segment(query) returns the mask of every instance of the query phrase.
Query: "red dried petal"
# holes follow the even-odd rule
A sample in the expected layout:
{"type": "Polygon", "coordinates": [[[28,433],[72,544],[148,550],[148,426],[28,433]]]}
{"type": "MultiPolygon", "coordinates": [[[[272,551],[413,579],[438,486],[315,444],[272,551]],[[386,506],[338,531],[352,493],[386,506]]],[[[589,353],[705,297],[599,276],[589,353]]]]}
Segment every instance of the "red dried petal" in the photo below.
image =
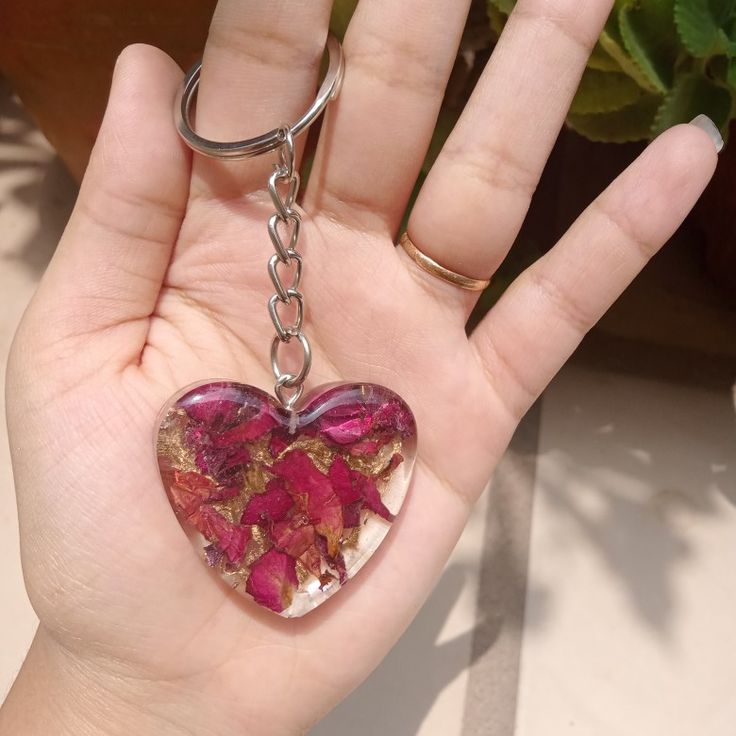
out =
{"type": "Polygon", "coordinates": [[[246,591],[254,598],[255,602],[276,612],[281,612],[291,605],[294,593],[298,585],[298,579],[296,573],[296,559],[276,549],[271,549],[253,563],[246,586],[246,591]]]}
{"type": "Polygon", "coordinates": [[[383,503],[380,493],[373,478],[367,477],[361,475],[360,483],[362,494],[365,500],[365,506],[369,509],[388,521],[393,521],[395,517],[383,503]]]}
{"type": "Polygon", "coordinates": [[[341,500],[336,494],[328,477],[319,471],[305,451],[298,449],[287,453],[282,459],[274,464],[271,469],[275,475],[284,479],[290,484],[293,493],[298,495],[307,494],[307,512],[310,519],[315,525],[318,531],[328,537],[330,549],[335,550],[343,530],[341,500]]]}
{"type": "Polygon", "coordinates": [[[269,451],[272,457],[278,457],[291,443],[292,437],[283,432],[273,431],[269,444],[269,451]]]}
{"type": "Polygon", "coordinates": [[[343,531],[343,523],[342,506],[338,503],[328,507],[323,507],[319,521],[315,525],[315,530],[327,540],[327,548],[330,556],[334,556],[338,554],[340,546],[340,541],[343,531]]]}
{"type": "Polygon", "coordinates": [[[203,505],[189,519],[207,540],[214,543],[225,553],[232,564],[237,564],[241,562],[244,556],[246,547],[251,536],[249,528],[235,525],[228,520],[211,506],[203,505]]]}
{"type": "Polygon", "coordinates": [[[216,567],[221,561],[224,555],[223,551],[218,548],[215,544],[210,544],[204,548],[205,556],[208,565],[212,567],[216,567]]]}
{"type": "Polygon", "coordinates": [[[365,405],[358,403],[346,405],[338,405],[325,412],[318,420],[320,435],[338,444],[351,444],[362,438],[372,429],[372,416],[367,410],[365,405]]]}
{"type": "Polygon", "coordinates": [[[269,407],[264,406],[258,413],[228,430],[215,438],[214,443],[218,446],[229,446],[240,443],[255,441],[274,428],[277,424],[277,419],[272,413],[269,407]]]}
{"type": "Polygon", "coordinates": [[[396,453],[392,455],[392,456],[386,468],[382,472],[383,475],[390,475],[393,471],[399,465],[404,461],[404,457],[400,453],[396,453]]]}
{"type": "Polygon", "coordinates": [[[360,499],[352,503],[344,505],[342,510],[343,514],[343,524],[346,529],[359,526],[360,524],[361,513],[364,503],[362,496],[360,499]]]}
{"type": "Polygon", "coordinates": [[[238,486],[228,486],[230,487],[219,488],[210,495],[207,499],[208,502],[219,502],[228,500],[237,497],[240,493],[242,489],[238,486]]]}
{"type": "Polygon", "coordinates": [[[316,541],[317,547],[328,564],[336,571],[337,571],[340,584],[344,584],[347,580],[347,576],[345,562],[342,553],[332,556],[329,553],[327,540],[317,534],[316,541]]]}
{"type": "Polygon", "coordinates": [[[219,427],[226,426],[235,421],[238,412],[240,408],[240,403],[232,399],[215,399],[204,396],[197,400],[193,400],[186,404],[186,409],[187,415],[194,421],[209,427],[219,427]]]}
{"type": "Polygon", "coordinates": [[[191,516],[200,506],[217,489],[212,480],[192,471],[183,472],[176,470],[174,474],[174,481],[169,488],[169,494],[174,506],[187,517],[191,516]]]}
{"type": "Polygon", "coordinates": [[[373,416],[373,429],[377,432],[399,433],[403,435],[412,434],[415,432],[415,422],[412,414],[408,407],[403,401],[397,399],[392,401],[378,405],[373,416]]]}
{"type": "Polygon", "coordinates": [[[299,559],[308,571],[319,578],[322,572],[322,555],[317,546],[314,544],[303,552],[299,559]]]}
{"type": "Polygon", "coordinates": [[[350,468],[344,458],[336,454],[329,471],[329,479],[335,492],[339,498],[342,504],[349,504],[359,500],[362,496],[361,491],[354,479],[350,468]]]}
{"type": "Polygon", "coordinates": [[[270,537],[275,546],[282,551],[294,557],[299,557],[309,548],[314,544],[315,538],[315,528],[310,524],[292,524],[291,520],[286,520],[273,525],[270,532],[270,537]]]}
{"type": "Polygon", "coordinates": [[[221,480],[230,477],[242,467],[250,462],[250,453],[245,447],[227,447],[217,448],[213,446],[208,446],[197,453],[195,461],[200,471],[221,480]]]}
{"type": "Polygon", "coordinates": [[[241,519],[241,524],[259,524],[265,522],[280,522],[294,505],[294,500],[287,491],[282,479],[273,479],[267,484],[265,493],[254,495],[249,499],[241,519]]]}
{"type": "Polygon", "coordinates": [[[364,440],[350,447],[349,450],[350,454],[354,456],[375,456],[383,445],[385,445],[390,438],[386,436],[379,439],[364,440]]]}

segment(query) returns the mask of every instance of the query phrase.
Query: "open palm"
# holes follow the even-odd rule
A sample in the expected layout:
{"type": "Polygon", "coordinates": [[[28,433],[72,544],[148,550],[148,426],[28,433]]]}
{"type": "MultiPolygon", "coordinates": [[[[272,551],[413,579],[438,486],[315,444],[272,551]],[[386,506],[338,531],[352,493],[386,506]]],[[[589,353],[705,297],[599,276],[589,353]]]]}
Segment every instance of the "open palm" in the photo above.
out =
{"type": "MultiPolygon", "coordinates": [[[[383,657],[427,596],[519,419],[589,329],[688,213],[713,172],[716,156],[712,141],[695,126],[680,126],[661,137],[588,209],[558,245],[520,277],[468,340],[463,327],[475,298],[419,270],[394,241],[429,141],[469,5],[457,0],[362,0],[345,41],[347,68],[342,94],[328,112],[302,206],[308,332],[315,354],[308,387],[336,380],[371,381],[398,391],[413,409],[419,429],[418,461],[407,502],[389,537],[369,565],[339,595],[302,620],[282,620],[233,594],[202,565],[176,520],[161,486],[152,447],[157,414],[171,393],[193,381],[223,377],[270,389],[268,349],[273,334],[265,303],[273,291],[265,269],[272,249],[265,231],[271,203],[263,189],[273,160],[218,162],[191,157],[174,130],[171,107],[182,72],[162,52],[141,45],[127,49],[117,65],[108,109],[71,222],[19,330],[9,369],[8,406],[27,584],[47,645],[57,647],[108,701],[139,710],[148,725],[133,732],[294,734],[305,730],[357,685],[383,657]]],[[[413,240],[424,252],[455,271],[482,278],[495,270],[514,240],[610,2],[520,0],[477,90],[423,188],[408,226],[413,240]]],[[[246,138],[296,118],[310,101],[329,22],[330,1],[220,1],[205,54],[197,117],[197,131],[212,139],[246,138]]],[[[93,713],[96,694],[78,707],[93,713]]]]}

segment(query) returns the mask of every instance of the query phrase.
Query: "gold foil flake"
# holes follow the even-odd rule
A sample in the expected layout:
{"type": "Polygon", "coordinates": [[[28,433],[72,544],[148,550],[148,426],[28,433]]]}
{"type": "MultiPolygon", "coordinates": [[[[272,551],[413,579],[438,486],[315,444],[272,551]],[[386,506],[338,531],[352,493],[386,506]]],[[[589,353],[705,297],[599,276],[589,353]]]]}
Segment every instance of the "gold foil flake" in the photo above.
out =
{"type": "Polygon", "coordinates": [[[249,497],[241,493],[240,495],[234,498],[223,501],[213,503],[212,506],[228,520],[233,524],[238,525],[242,516],[249,497]]]}
{"type": "Polygon", "coordinates": [[[279,459],[289,452],[296,449],[300,449],[307,453],[317,469],[327,475],[336,453],[320,439],[315,437],[304,436],[297,439],[280,453],[279,459]]]}
{"type": "Polygon", "coordinates": [[[296,573],[300,588],[313,576],[301,560],[297,559],[296,562],[296,573]]]}
{"type": "Polygon", "coordinates": [[[260,462],[251,462],[247,468],[244,481],[244,490],[247,497],[256,494],[261,494],[265,492],[267,483],[273,477],[260,462]]]}
{"type": "Polygon", "coordinates": [[[270,549],[272,545],[265,531],[259,526],[255,525],[250,527],[251,531],[251,539],[248,544],[245,556],[240,566],[248,568],[266,552],[270,549]]]}
{"type": "Polygon", "coordinates": [[[229,570],[223,567],[221,572],[226,582],[234,589],[244,586],[250,575],[250,570],[246,567],[240,567],[234,570],[229,570]]]}
{"type": "Polygon", "coordinates": [[[250,454],[252,463],[270,465],[273,460],[269,449],[271,433],[269,432],[258,440],[247,446],[250,454]]]}
{"type": "Polygon", "coordinates": [[[199,472],[196,465],[194,453],[187,447],[185,439],[185,428],[189,420],[186,412],[182,409],[172,409],[167,414],[161,425],[157,440],[157,453],[159,457],[165,457],[172,467],[183,472],[199,472]]]}
{"type": "Polygon", "coordinates": [[[361,530],[360,526],[344,530],[341,545],[348,548],[356,548],[358,545],[361,530]]]}
{"type": "Polygon", "coordinates": [[[378,476],[387,468],[394,454],[402,452],[402,447],[401,436],[397,434],[390,443],[384,445],[375,456],[354,456],[347,453],[345,457],[346,462],[351,468],[369,476],[378,476]]]}

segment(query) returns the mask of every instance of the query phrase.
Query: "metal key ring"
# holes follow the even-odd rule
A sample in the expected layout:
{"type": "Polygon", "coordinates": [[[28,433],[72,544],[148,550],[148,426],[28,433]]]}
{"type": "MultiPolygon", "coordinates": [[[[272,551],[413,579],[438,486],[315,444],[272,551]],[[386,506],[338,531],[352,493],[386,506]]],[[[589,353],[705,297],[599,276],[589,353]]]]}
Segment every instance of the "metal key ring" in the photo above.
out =
{"type": "MultiPolygon", "coordinates": [[[[190,148],[206,156],[213,158],[236,160],[255,156],[275,150],[284,143],[284,127],[282,126],[262,135],[241,141],[228,142],[212,141],[195,134],[191,124],[191,110],[197,91],[201,69],[201,62],[197,62],[189,71],[180,87],[175,106],[175,121],[178,132],[190,148]]],[[[329,57],[328,68],[315,100],[303,116],[289,128],[294,138],[306,130],[319,116],[331,100],[335,99],[340,89],[344,73],[344,57],[342,47],[335,35],[329,34],[326,47],[329,57]]]]}

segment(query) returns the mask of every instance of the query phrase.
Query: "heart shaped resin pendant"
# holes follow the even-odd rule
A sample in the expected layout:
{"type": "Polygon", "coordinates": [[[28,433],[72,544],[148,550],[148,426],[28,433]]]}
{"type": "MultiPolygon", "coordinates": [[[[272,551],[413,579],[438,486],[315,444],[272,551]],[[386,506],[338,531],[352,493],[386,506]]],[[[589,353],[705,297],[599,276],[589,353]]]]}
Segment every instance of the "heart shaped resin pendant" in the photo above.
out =
{"type": "Polygon", "coordinates": [[[331,385],[311,397],[301,411],[286,411],[273,397],[253,387],[231,382],[196,384],[175,397],[163,412],[157,436],[157,453],[161,476],[171,504],[208,565],[216,569],[233,588],[252,597],[259,604],[286,617],[300,616],[316,608],[358,572],[384,539],[406,496],[416,449],[416,424],[410,409],[398,395],[381,386],[362,383],[331,385]]]}

